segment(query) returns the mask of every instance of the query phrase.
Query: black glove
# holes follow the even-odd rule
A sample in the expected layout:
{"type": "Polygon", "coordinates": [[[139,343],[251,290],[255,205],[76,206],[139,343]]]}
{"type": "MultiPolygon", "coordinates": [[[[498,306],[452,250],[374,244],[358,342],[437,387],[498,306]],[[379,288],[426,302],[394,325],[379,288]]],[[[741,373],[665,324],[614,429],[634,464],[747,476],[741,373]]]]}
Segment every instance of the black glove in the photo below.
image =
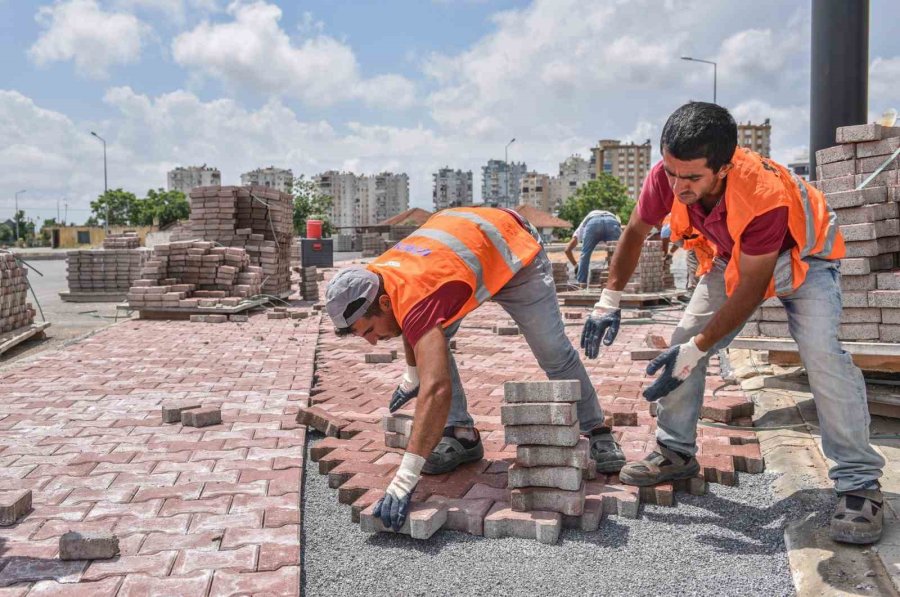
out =
{"type": "Polygon", "coordinates": [[[380,499],[373,510],[373,514],[377,517],[381,519],[382,523],[385,528],[390,528],[396,532],[400,530],[405,522],[410,506],[412,492],[407,494],[399,498],[387,492],[384,497],[380,499]]]}
{"type": "Polygon", "coordinates": [[[645,370],[648,375],[653,375],[662,368],[663,372],[655,382],[643,391],[643,395],[647,401],[655,401],[669,394],[681,385],[707,353],[698,349],[692,337],[688,342],[674,346],[666,350],[650,362],[645,370]]]}
{"type": "Polygon", "coordinates": [[[580,345],[585,351],[585,356],[592,359],[598,357],[601,339],[604,345],[610,346],[616,338],[621,322],[621,309],[615,309],[603,313],[596,310],[588,317],[584,325],[581,337],[580,345]]]}
{"type": "Polygon", "coordinates": [[[575,264],[574,267],[574,276],[577,280],[579,269],[579,268],[578,264],[575,264]]]}
{"type": "Polygon", "coordinates": [[[393,413],[399,409],[413,398],[417,397],[420,388],[417,386],[412,390],[408,391],[404,391],[400,385],[395,390],[389,403],[389,412],[393,413]]]}

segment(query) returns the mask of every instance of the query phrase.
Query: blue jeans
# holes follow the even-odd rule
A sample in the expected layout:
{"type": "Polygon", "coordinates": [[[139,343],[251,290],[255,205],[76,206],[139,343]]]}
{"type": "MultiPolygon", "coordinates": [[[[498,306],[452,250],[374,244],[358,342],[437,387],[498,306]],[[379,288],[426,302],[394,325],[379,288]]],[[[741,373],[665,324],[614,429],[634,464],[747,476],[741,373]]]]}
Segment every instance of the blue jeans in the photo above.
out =
{"type": "Polygon", "coordinates": [[[582,246],[579,261],[577,281],[581,283],[587,283],[591,257],[597,243],[618,240],[621,234],[621,226],[615,218],[607,215],[600,215],[592,218],[585,223],[581,236],[582,246]]]}
{"type": "MultiPolygon", "coordinates": [[[[566,335],[556,293],[551,263],[542,248],[532,263],[520,270],[493,298],[512,318],[519,327],[541,368],[551,380],[580,380],[581,397],[576,406],[581,430],[587,432],[602,425],[603,415],[594,387],[578,353],[566,335]]],[[[473,427],[475,423],[468,412],[465,394],[452,352],[450,358],[450,370],[452,381],[452,401],[447,426],[473,427]]],[[[459,321],[444,330],[448,340],[458,331],[459,321]]]]}
{"type": "MultiPolygon", "coordinates": [[[[856,490],[881,477],[884,460],[869,444],[869,417],[864,379],[849,354],[843,351],[837,335],[842,310],[839,262],[807,258],[809,269],[804,283],[792,294],[779,297],[787,312],[789,330],[798,346],[800,357],[807,372],[818,415],[824,452],[835,464],[828,473],[838,492],[856,490]]],[[[680,386],[659,401],[657,413],[657,440],[671,449],[688,454],[696,453],[696,428],[705,388],[705,378],[709,357],[732,341],[742,326],[714,346],[680,386]]],[[[700,279],[687,308],[672,337],[672,345],[683,343],[701,331],[726,300],[724,274],[726,263],[716,259],[712,270],[700,279]]]]}

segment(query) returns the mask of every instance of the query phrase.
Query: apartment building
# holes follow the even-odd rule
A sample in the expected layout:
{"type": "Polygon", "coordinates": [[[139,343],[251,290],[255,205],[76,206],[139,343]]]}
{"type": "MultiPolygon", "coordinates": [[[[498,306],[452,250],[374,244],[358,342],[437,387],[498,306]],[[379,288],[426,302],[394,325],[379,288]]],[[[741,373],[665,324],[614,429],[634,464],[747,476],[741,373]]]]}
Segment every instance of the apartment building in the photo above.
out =
{"type": "Polygon", "coordinates": [[[771,130],[770,119],[766,119],[762,124],[742,123],[738,123],[737,127],[738,131],[738,145],[742,147],[746,147],[759,154],[766,157],[770,157],[771,147],[771,130]]]}
{"type": "Polygon", "coordinates": [[[203,186],[217,186],[221,185],[221,173],[217,168],[209,167],[205,164],[200,166],[177,167],[167,173],[167,189],[180,191],[187,196],[193,188],[203,186]]]}
{"type": "Polygon", "coordinates": [[[262,186],[276,189],[289,194],[292,192],[293,182],[293,175],[292,170],[277,168],[272,166],[265,168],[261,168],[245,173],[241,175],[241,184],[245,186],[262,186]]]}
{"type": "Polygon", "coordinates": [[[594,178],[603,173],[612,174],[625,186],[630,197],[636,200],[640,192],[643,181],[650,169],[651,149],[650,139],[641,144],[629,143],[622,143],[618,140],[599,140],[597,147],[591,148],[592,154],[591,161],[594,165],[594,178]]]}
{"type": "Polygon", "coordinates": [[[338,228],[348,228],[374,225],[388,218],[407,210],[409,206],[409,194],[408,177],[405,173],[395,174],[388,172],[372,175],[358,175],[349,172],[327,171],[313,177],[320,193],[332,196],[332,210],[331,219],[334,226],[338,228]]]}
{"type": "Polygon", "coordinates": [[[576,153],[559,164],[559,175],[550,179],[549,184],[549,202],[547,212],[556,213],[565,201],[574,194],[576,190],[588,181],[594,178],[595,174],[591,167],[590,161],[583,158],[576,153]]]}
{"type": "Polygon", "coordinates": [[[520,186],[519,201],[518,205],[523,205],[530,206],[545,212],[550,212],[550,182],[551,178],[549,175],[532,171],[526,173],[521,179],[520,186]]]}
{"type": "Polygon", "coordinates": [[[471,171],[454,170],[445,166],[433,174],[433,200],[435,211],[452,207],[468,206],[473,204],[473,176],[471,171]]]}
{"type": "Polygon", "coordinates": [[[505,161],[491,159],[482,169],[482,201],[486,204],[495,204],[501,207],[514,208],[519,202],[519,194],[521,186],[521,180],[527,171],[527,165],[523,162],[519,163],[513,162],[507,164],[505,161]]]}

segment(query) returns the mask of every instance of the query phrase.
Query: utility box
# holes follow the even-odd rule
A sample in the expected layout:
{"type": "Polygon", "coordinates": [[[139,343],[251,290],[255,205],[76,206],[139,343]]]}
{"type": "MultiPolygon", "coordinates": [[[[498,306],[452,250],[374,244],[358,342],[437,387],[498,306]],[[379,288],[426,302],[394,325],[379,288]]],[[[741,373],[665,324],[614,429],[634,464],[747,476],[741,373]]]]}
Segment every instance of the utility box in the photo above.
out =
{"type": "Polygon", "coordinates": [[[311,266],[324,267],[334,267],[333,238],[320,239],[308,238],[300,238],[301,252],[301,267],[311,266]]]}

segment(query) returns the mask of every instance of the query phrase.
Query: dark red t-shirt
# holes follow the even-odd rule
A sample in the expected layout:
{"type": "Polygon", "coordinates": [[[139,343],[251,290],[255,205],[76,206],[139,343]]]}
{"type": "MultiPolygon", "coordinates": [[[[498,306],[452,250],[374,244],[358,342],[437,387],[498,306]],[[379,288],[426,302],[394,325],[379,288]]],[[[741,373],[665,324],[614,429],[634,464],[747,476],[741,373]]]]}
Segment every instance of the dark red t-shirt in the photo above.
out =
{"type": "MultiPolygon", "coordinates": [[[[788,209],[784,207],[775,209],[757,217],[747,225],[741,237],[741,251],[748,255],[763,255],[777,251],[780,253],[791,248],[796,244],[788,230],[788,209]]],[[[661,160],[651,170],[644,182],[637,206],[640,218],[649,225],[659,227],[664,219],[671,211],[675,198],[661,160]]],[[[688,207],[689,218],[692,226],[709,240],[716,245],[718,255],[729,261],[734,245],[734,241],[727,227],[727,215],[725,202],[721,201],[708,215],[699,202],[688,207]]]]}

